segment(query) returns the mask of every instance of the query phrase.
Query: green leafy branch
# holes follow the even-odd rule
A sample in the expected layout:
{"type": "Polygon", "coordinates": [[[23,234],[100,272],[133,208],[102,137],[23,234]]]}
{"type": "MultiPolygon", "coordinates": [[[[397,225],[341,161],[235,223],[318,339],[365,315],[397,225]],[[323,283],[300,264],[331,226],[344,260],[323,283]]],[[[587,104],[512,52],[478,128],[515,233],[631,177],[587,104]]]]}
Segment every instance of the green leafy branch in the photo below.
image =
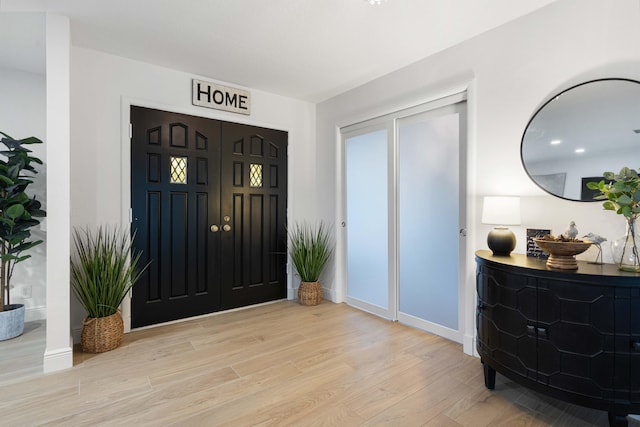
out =
{"type": "Polygon", "coordinates": [[[611,172],[606,172],[602,175],[604,179],[598,182],[591,182],[587,183],[587,188],[593,190],[597,190],[601,193],[594,197],[595,200],[605,200],[602,207],[606,210],[611,210],[634,221],[640,214],[640,177],[637,171],[624,166],[618,174],[611,172]]]}

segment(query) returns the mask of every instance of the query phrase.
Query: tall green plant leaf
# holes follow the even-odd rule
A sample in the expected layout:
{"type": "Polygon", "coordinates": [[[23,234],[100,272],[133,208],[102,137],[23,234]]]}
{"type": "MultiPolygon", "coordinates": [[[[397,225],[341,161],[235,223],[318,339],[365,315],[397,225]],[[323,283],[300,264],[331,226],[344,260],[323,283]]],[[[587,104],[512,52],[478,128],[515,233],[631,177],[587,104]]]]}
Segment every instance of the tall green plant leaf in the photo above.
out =
{"type": "Polygon", "coordinates": [[[317,282],[331,255],[333,250],[333,244],[328,227],[322,221],[315,228],[305,223],[301,224],[297,223],[289,230],[290,252],[291,258],[295,268],[302,281],[307,282],[317,282]]]}
{"type": "Polygon", "coordinates": [[[87,229],[74,229],[73,238],[75,249],[75,253],[71,260],[71,282],[74,293],[85,309],[89,317],[96,318],[108,316],[115,313],[129,290],[138,280],[149,264],[142,267],[138,266],[141,253],[132,250],[132,243],[135,236],[135,232],[132,237],[129,232],[118,227],[112,228],[101,226],[94,232],[87,229]]]}

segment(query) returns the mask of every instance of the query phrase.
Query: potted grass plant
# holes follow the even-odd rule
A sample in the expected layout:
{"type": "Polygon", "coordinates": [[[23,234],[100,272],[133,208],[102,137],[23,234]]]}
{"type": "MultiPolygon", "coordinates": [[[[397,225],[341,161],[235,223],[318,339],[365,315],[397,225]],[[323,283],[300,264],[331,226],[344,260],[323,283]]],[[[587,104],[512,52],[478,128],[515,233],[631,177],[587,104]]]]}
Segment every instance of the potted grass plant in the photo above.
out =
{"type": "Polygon", "coordinates": [[[292,261],[301,281],[298,290],[298,299],[301,305],[316,305],[320,303],[322,299],[322,287],[319,281],[320,276],[326,265],[333,251],[333,245],[330,233],[328,227],[321,221],[316,228],[306,223],[301,224],[296,223],[293,228],[289,230],[290,253],[292,261]]]}
{"type": "Polygon", "coordinates": [[[138,280],[149,264],[140,268],[138,264],[142,253],[133,251],[132,244],[134,237],[126,230],[119,227],[111,227],[99,226],[95,232],[87,228],[81,229],[75,228],[73,234],[75,253],[71,260],[71,281],[74,294],[87,312],[83,325],[81,343],[83,351],[90,353],[98,353],[108,351],[120,346],[124,332],[123,323],[119,308],[125,296],[138,280]]]}
{"type": "Polygon", "coordinates": [[[43,217],[47,214],[41,208],[41,203],[33,197],[29,196],[27,192],[37,172],[34,164],[43,164],[40,159],[31,155],[27,145],[42,143],[40,139],[33,137],[17,140],[1,131],[2,137],[0,141],[4,146],[0,154],[0,337],[0,341],[10,339],[22,334],[24,330],[24,317],[25,309],[24,304],[12,304],[10,297],[13,273],[17,264],[31,257],[26,251],[40,244],[43,240],[31,240],[31,229],[39,224],[38,217],[43,217]]]}

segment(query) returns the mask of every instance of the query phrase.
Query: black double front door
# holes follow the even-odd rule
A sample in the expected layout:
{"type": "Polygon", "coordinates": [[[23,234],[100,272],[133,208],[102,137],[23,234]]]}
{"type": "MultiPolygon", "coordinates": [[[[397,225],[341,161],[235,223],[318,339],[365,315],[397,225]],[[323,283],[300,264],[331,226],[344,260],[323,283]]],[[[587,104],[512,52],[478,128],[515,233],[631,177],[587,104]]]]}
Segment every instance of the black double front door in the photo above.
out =
{"type": "Polygon", "coordinates": [[[141,265],[151,261],[149,268],[133,289],[132,308],[132,328],[269,301],[286,297],[287,132],[132,106],[131,177],[132,228],[136,233],[133,248],[142,252],[141,265]]]}

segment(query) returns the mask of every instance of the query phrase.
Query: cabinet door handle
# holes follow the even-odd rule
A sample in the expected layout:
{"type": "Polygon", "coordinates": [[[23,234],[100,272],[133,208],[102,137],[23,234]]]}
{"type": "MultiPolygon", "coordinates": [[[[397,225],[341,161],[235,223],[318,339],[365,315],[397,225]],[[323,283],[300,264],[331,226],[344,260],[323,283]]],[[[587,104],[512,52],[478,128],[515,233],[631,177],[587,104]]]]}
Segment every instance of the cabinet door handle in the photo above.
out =
{"type": "Polygon", "coordinates": [[[535,337],[536,333],[536,331],[535,326],[531,325],[527,325],[526,327],[527,331],[527,335],[535,337]]]}
{"type": "Polygon", "coordinates": [[[537,330],[538,336],[544,338],[548,338],[548,333],[546,328],[542,328],[538,327],[537,330]]]}

